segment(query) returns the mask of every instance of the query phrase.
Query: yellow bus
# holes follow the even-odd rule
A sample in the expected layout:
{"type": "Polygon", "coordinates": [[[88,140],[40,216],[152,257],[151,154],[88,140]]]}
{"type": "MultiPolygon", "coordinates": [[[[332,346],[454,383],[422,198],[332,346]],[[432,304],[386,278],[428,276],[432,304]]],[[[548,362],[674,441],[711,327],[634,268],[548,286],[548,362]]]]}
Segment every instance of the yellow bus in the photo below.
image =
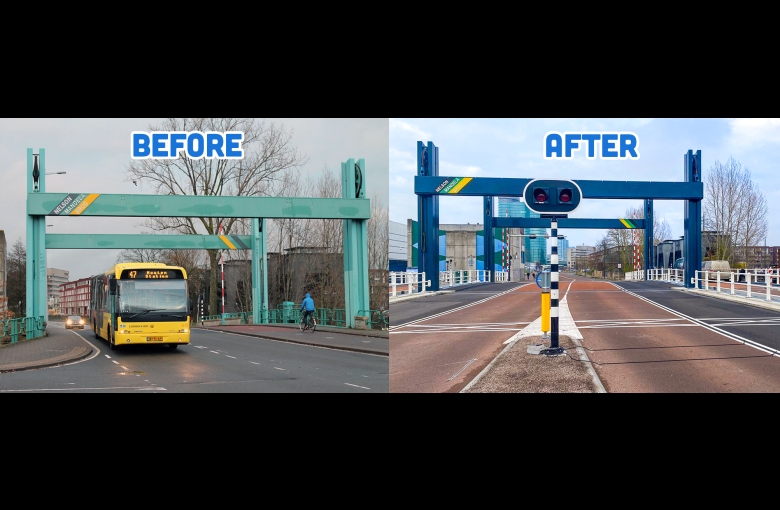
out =
{"type": "Polygon", "coordinates": [[[185,268],[159,263],[119,263],[103,274],[90,277],[90,323],[96,338],[105,339],[112,350],[121,345],[154,344],[167,345],[174,349],[190,342],[191,313],[192,304],[188,297],[187,276],[185,268]]]}

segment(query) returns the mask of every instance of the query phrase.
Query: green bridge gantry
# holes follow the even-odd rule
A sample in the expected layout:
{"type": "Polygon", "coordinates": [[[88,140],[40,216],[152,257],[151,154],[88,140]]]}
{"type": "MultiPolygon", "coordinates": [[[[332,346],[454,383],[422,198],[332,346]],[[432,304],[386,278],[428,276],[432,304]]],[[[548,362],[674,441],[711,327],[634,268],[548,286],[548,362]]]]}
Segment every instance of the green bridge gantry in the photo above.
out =
{"type": "Polygon", "coordinates": [[[354,317],[358,311],[369,309],[367,222],[370,217],[370,200],[365,197],[365,160],[352,158],[342,163],[342,198],[151,195],[82,193],[45,193],[45,149],[41,148],[37,154],[27,148],[27,217],[26,234],[27,244],[26,317],[42,318],[36,327],[27,332],[28,338],[43,336],[44,323],[48,321],[46,249],[251,249],[253,323],[259,324],[268,322],[267,254],[265,228],[265,220],[271,218],[302,219],[343,219],[343,237],[346,325],[351,328],[355,326],[354,317]],[[46,216],[77,216],[252,218],[252,235],[198,235],[92,234],[46,234],[46,216]]]}

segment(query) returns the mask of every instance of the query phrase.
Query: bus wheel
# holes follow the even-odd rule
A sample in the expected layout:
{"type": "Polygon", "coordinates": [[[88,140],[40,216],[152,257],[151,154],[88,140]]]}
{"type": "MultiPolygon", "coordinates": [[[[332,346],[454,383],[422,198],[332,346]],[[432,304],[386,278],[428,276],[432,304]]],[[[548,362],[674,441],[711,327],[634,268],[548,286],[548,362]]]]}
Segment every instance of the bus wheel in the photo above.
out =
{"type": "Polygon", "coordinates": [[[113,333],[109,328],[108,333],[108,339],[109,349],[114,351],[116,347],[114,341],[114,335],[113,333]]]}
{"type": "Polygon", "coordinates": [[[179,344],[169,344],[169,347],[172,349],[177,349],[178,345],[179,344]]]}

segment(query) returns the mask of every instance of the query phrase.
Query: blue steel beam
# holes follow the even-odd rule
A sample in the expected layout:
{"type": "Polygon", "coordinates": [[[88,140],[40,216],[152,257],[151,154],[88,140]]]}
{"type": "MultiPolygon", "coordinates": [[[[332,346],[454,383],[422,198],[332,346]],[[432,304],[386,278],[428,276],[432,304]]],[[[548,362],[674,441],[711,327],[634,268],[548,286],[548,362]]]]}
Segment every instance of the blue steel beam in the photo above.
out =
{"type": "MultiPolygon", "coordinates": [[[[695,271],[700,269],[702,258],[701,231],[701,200],[686,200],[684,211],[684,239],[683,244],[684,270],[684,287],[689,288],[695,287],[692,281],[695,276],[695,271]]],[[[701,184],[702,169],[701,162],[701,150],[695,152],[689,150],[684,156],[684,176],[686,181],[693,183],[701,184]]]]}
{"type": "Polygon", "coordinates": [[[653,244],[654,240],[653,221],[653,200],[644,200],[644,217],[647,221],[644,233],[644,248],[643,253],[644,259],[643,270],[654,269],[655,263],[654,264],[653,244]]]}
{"type": "MultiPolygon", "coordinates": [[[[559,229],[571,228],[586,229],[627,229],[632,228],[618,219],[569,218],[561,218],[557,220],[559,229]]],[[[495,228],[551,228],[551,218],[526,218],[494,217],[491,224],[495,228]]],[[[635,229],[645,229],[645,219],[624,219],[633,224],[635,229]]]]}
{"type": "MultiPolygon", "coordinates": [[[[439,291],[439,245],[438,234],[439,228],[438,197],[433,195],[418,196],[418,221],[419,227],[417,243],[418,247],[418,273],[425,273],[425,279],[431,282],[430,291],[439,291]]],[[[417,173],[424,176],[431,175],[436,176],[438,172],[438,149],[432,142],[428,142],[427,146],[418,140],[417,145],[417,173]]]]}
{"type": "MultiPolygon", "coordinates": [[[[699,181],[673,182],[649,181],[620,181],[572,180],[581,188],[583,199],[640,199],[681,200],[703,200],[703,183],[699,181]]],[[[473,196],[507,196],[522,197],[525,185],[533,179],[527,178],[472,178],[437,176],[419,176],[415,177],[415,194],[420,195],[473,196]],[[457,185],[450,187],[454,181],[457,185]]]]}
{"type": "Polygon", "coordinates": [[[134,234],[46,234],[45,249],[208,249],[237,250],[252,249],[253,243],[253,237],[249,235],[206,235],[160,234],[156,235],[134,234]]]}
{"type": "Polygon", "coordinates": [[[370,199],[360,198],[319,198],[174,195],[139,195],[84,193],[41,193],[27,193],[27,214],[31,216],[110,216],[133,217],[199,217],[244,218],[262,217],[267,218],[335,219],[370,219],[370,199]]]}

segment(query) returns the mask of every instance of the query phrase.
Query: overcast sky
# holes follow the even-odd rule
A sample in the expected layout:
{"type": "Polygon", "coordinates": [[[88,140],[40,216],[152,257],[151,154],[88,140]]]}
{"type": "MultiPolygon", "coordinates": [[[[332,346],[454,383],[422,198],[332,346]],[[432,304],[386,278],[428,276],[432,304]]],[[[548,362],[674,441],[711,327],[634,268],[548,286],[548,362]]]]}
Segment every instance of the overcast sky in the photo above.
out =
{"type": "MultiPolygon", "coordinates": [[[[417,221],[417,197],[414,193],[417,141],[432,142],[439,148],[439,176],[570,179],[620,181],[684,181],[683,156],[689,150],[701,150],[703,180],[707,180],[707,171],[717,160],[724,164],[731,156],[749,170],[768,202],[768,246],[780,245],[780,224],[772,221],[780,212],[780,187],[777,183],[780,160],[780,119],[531,119],[454,119],[412,119],[390,118],[390,221],[406,223],[408,217],[417,221]],[[549,132],[633,132],[638,138],[639,158],[622,160],[586,159],[584,149],[573,153],[573,160],[549,160],[544,158],[543,145],[545,135],[549,132]]],[[[482,197],[442,197],[440,201],[440,224],[483,223],[482,197]]],[[[643,207],[643,200],[606,200],[584,199],[570,218],[623,218],[628,208],[643,207]]],[[[659,220],[666,219],[674,239],[684,235],[684,201],[654,200],[654,213],[659,220]]],[[[606,230],[571,229],[558,232],[567,236],[570,246],[593,245],[606,234],[606,230]]]]}
{"type": "MultiPolygon", "coordinates": [[[[163,119],[0,119],[0,175],[2,186],[0,205],[0,230],[4,230],[9,249],[19,238],[26,247],[27,148],[46,150],[46,173],[65,171],[66,175],[47,175],[46,193],[65,193],[151,194],[151,186],[137,186],[125,181],[125,171],[131,160],[130,132],[135,131],[150,131],[150,126],[160,126],[163,119]]],[[[366,160],[366,197],[371,198],[377,193],[386,208],[388,201],[388,118],[368,119],[264,119],[293,131],[292,145],[310,158],[302,172],[318,176],[326,166],[340,178],[341,164],[351,158],[366,160]]],[[[120,250],[95,250],[47,250],[47,267],[68,270],[71,281],[106,271],[113,265],[120,250]]],[[[143,218],[49,216],[47,232],[62,234],[141,233],[143,229],[139,225],[143,218]]]]}

